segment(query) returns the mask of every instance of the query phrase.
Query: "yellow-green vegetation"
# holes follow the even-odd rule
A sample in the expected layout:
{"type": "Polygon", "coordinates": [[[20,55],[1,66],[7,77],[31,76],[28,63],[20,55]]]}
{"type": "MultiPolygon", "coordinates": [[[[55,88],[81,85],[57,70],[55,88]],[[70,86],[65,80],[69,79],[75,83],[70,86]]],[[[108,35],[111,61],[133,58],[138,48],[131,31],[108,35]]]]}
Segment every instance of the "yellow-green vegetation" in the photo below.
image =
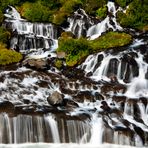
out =
{"type": "Polygon", "coordinates": [[[133,1],[131,0],[115,0],[116,3],[123,8],[124,8],[131,2],[133,1]]]}
{"type": "Polygon", "coordinates": [[[124,13],[121,11],[118,12],[117,17],[118,22],[124,27],[126,27],[140,29],[140,31],[144,27],[148,25],[148,1],[146,0],[133,0],[130,4],[129,2],[129,7],[127,8],[126,13],[124,13]]]}
{"type": "Polygon", "coordinates": [[[22,55],[19,53],[15,51],[8,49],[5,48],[5,44],[4,46],[1,42],[0,45],[0,65],[6,65],[19,62],[22,58],[22,55]]]}
{"type": "Polygon", "coordinates": [[[59,69],[63,66],[63,61],[59,59],[58,58],[55,62],[55,66],[59,69]]]}
{"type": "Polygon", "coordinates": [[[78,39],[68,38],[61,38],[59,42],[59,46],[57,50],[57,52],[65,52],[66,57],[65,58],[67,66],[74,66],[81,63],[89,54],[97,52],[106,50],[110,48],[118,47],[127,45],[128,44],[132,41],[132,37],[129,35],[125,33],[111,32],[109,32],[105,34],[97,39],[93,40],[87,40],[83,38],[78,39]]]}
{"type": "Polygon", "coordinates": [[[98,18],[101,19],[105,19],[105,18],[107,15],[107,10],[108,10],[106,5],[104,5],[104,6],[100,8],[96,11],[97,15],[98,18]]]}
{"type": "Polygon", "coordinates": [[[86,39],[80,38],[81,39],[66,38],[62,38],[61,40],[60,38],[59,45],[59,49],[58,47],[57,52],[60,52],[61,51],[66,53],[66,62],[67,66],[73,66],[80,63],[90,52],[91,51],[91,47],[89,43],[86,39]]]}
{"type": "Polygon", "coordinates": [[[47,7],[43,5],[42,5],[40,1],[39,1],[35,3],[33,3],[27,2],[22,5],[19,9],[20,12],[23,17],[27,18],[27,20],[34,22],[51,22],[52,20],[52,15],[53,15],[52,11],[49,11],[51,10],[47,7]]]}
{"type": "Polygon", "coordinates": [[[94,51],[102,50],[102,49],[104,50],[105,49],[117,47],[122,46],[124,46],[128,44],[132,41],[132,36],[128,34],[124,33],[114,32],[110,32],[106,33],[105,35],[103,35],[97,39],[90,41],[91,44],[94,51]]]}
{"type": "Polygon", "coordinates": [[[104,6],[106,3],[107,5],[108,0],[81,0],[82,4],[83,4],[82,7],[86,12],[87,14],[91,15],[96,16],[96,11],[100,8],[104,6]]]}

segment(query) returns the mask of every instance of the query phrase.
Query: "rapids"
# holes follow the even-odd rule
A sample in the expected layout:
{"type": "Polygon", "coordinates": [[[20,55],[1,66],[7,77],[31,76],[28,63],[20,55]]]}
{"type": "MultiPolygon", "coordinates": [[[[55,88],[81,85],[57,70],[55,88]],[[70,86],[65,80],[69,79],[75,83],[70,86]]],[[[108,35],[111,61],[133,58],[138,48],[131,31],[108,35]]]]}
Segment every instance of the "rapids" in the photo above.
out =
{"type": "Polygon", "coordinates": [[[68,18],[69,27],[64,28],[51,24],[37,23],[33,23],[21,18],[19,13],[11,6],[6,10],[4,26],[12,31],[12,37],[10,41],[10,49],[18,50],[28,58],[36,60],[41,59],[46,62],[48,66],[44,69],[33,69],[20,64],[10,67],[1,68],[0,75],[0,147],[16,147],[20,148],[27,147],[47,147],[64,148],[62,147],[81,148],[85,147],[104,148],[115,147],[122,148],[126,147],[121,145],[125,145],[130,148],[133,146],[148,147],[148,56],[148,38],[147,34],[135,35],[132,44],[115,50],[111,49],[109,51],[93,54],[87,57],[85,61],[79,66],[74,69],[59,71],[51,62],[57,58],[55,51],[58,46],[58,39],[62,31],[70,31],[78,38],[82,36],[87,37],[92,40],[98,37],[103,33],[111,29],[114,31],[124,30],[116,21],[116,13],[117,11],[113,2],[107,2],[108,12],[113,14],[108,16],[101,22],[97,23],[91,18],[81,9],[77,10],[74,14],[68,18]],[[58,105],[51,105],[49,99],[53,97],[63,98],[62,104],[58,105]]]}

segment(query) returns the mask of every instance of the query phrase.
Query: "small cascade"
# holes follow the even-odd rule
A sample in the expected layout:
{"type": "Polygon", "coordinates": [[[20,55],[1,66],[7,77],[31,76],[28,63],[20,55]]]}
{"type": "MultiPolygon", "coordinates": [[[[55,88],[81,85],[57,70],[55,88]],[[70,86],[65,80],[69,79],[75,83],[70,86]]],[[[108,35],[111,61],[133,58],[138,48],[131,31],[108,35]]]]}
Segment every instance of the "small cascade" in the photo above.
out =
{"type": "Polygon", "coordinates": [[[110,0],[107,4],[108,10],[109,15],[102,21],[99,23],[90,27],[87,32],[87,37],[88,37],[92,40],[97,38],[97,37],[101,36],[102,33],[107,31],[111,29],[114,31],[118,30],[122,30],[122,27],[118,25],[117,21],[116,20],[116,14],[117,10],[116,10],[114,2],[110,2],[110,0]]]}
{"type": "Polygon", "coordinates": [[[67,31],[71,31],[75,36],[79,38],[79,37],[83,36],[84,38],[86,35],[86,33],[89,27],[93,25],[93,21],[88,16],[83,9],[79,9],[70,17],[69,17],[67,21],[69,22],[69,27],[65,30],[67,31]]]}
{"type": "Polygon", "coordinates": [[[19,13],[16,10],[16,9],[11,6],[6,10],[5,18],[6,17],[4,26],[12,31],[12,37],[10,43],[10,48],[23,51],[24,50],[38,49],[42,48],[55,50],[52,48],[57,47],[57,41],[59,29],[54,25],[52,24],[34,23],[28,22],[20,17],[19,13]]]}
{"type": "Polygon", "coordinates": [[[60,130],[60,126],[62,122],[62,119],[57,119],[52,115],[50,114],[42,116],[21,115],[19,115],[15,116],[17,117],[9,117],[8,114],[4,113],[0,115],[1,122],[0,131],[0,143],[17,143],[36,142],[46,142],[59,143],[63,142],[80,143],[85,143],[88,141],[90,134],[90,125],[82,121],[68,120],[67,120],[63,126],[64,130],[60,130]],[[59,133],[63,135],[63,132],[67,131],[65,132],[67,132],[65,136],[66,137],[60,137],[59,133]]]}

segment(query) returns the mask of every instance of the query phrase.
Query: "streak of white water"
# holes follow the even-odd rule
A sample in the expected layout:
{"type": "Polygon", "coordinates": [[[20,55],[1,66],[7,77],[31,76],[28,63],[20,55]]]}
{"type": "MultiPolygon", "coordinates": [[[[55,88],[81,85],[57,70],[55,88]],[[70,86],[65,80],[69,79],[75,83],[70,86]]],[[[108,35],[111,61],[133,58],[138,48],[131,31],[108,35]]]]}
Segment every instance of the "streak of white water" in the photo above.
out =
{"type": "Polygon", "coordinates": [[[139,66],[139,76],[134,78],[131,83],[131,85],[129,85],[127,92],[125,94],[126,96],[134,98],[138,98],[142,96],[148,97],[148,81],[146,78],[145,80],[145,75],[147,72],[148,66],[146,62],[144,61],[143,60],[143,55],[139,53],[138,52],[138,57],[135,59],[137,62],[139,66]]]}
{"type": "Polygon", "coordinates": [[[92,40],[93,40],[100,36],[101,36],[101,34],[109,29],[112,29],[114,31],[118,30],[122,30],[122,27],[118,25],[117,21],[116,20],[116,14],[117,10],[116,10],[114,2],[109,2],[107,3],[108,11],[109,12],[113,15],[112,17],[108,16],[102,21],[96,25],[93,26],[89,28],[88,32],[87,33],[87,37],[91,38],[89,39],[92,40]],[[114,24],[113,26],[110,22],[110,18],[113,22],[114,24]]]}
{"type": "Polygon", "coordinates": [[[53,120],[53,117],[51,115],[44,118],[48,121],[48,122],[50,126],[51,131],[54,144],[55,143],[60,143],[60,139],[59,134],[57,123],[55,120],[54,118],[53,120]]]}
{"type": "MultiPolygon", "coordinates": [[[[8,144],[9,145],[2,144],[1,143],[0,148],[135,148],[137,147],[127,146],[128,145],[124,146],[120,145],[106,144],[97,145],[89,144],[58,144],[42,143],[27,143],[25,144],[16,144],[12,145],[8,144]]],[[[145,148],[147,147],[142,147],[145,148]]]]}
{"type": "Polygon", "coordinates": [[[92,123],[91,136],[90,143],[95,144],[101,144],[102,143],[102,139],[103,135],[102,137],[103,133],[103,123],[102,118],[98,118],[97,115],[98,114],[93,114],[92,119],[92,123]]]}

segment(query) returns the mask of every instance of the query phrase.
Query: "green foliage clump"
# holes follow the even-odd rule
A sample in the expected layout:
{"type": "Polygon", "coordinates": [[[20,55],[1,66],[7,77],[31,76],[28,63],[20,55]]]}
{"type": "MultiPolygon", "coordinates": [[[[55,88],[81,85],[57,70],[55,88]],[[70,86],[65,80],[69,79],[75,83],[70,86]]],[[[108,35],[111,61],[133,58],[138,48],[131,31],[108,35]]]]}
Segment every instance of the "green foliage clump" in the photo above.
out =
{"type": "Polygon", "coordinates": [[[137,29],[141,29],[145,26],[147,26],[148,22],[148,1],[146,0],[133,0],[129,5],[129,6],[126,11],[126,13],[121,12],[123,11],[118,12],[117,17],[118,22],[124,27],[134,28],[137,29]]]}
{"type": "Polygon", "coordinates": [[[96,15],[96,11],[100,8],[104,6],[107,2],[107,0],[81,0],[82,4],[83,3],[82,7],[86,12],[86,13],[90,15],[94,15],[95,16],[96,15]]]}
{"type": "Polygon", "coordinates": [[[82,4],[80,0],[60,0],[61,6],[59,10],[54,14],[53,23],[54,23],[58,25],[63,24],[66,20],[67,17],[73,12],[77,9],[78,9],[78,7],[82,4]]]}
{"type": "Polygon", "coordinates": [[[97,15],[98,18],[101,19],[105,19],[107,15],[107,12],[108,10],[106,5],[100,8],[96,11],[97,15]]]}
{"type": "Polygon", "coordinates": [[[52,20],[52,18],[53,12],[49,10],[49,8],[43,5],[42,5],[40,1],[35,2],[37,3],[33,3],[27,2],[22,5],[20,9],[21,15],[27,19],[28,20],[34,22],[51,22],[52,20]]]}
{"type": "Polygon", "coordinates": [[[124,8],[131,2],[133,1],[131,0],[115,0],[115,1],[120,7],[124,8]]]}
{"type": "Polygon", "coordinates": [[[7,49],[3,46],[0,46],[0,65],[6,65],[18,62],[22,59],[22,55],[19,53],[15,51],[7,49]]]}
{"type": "Polygon", "coordinates": [[[79,39],[68,38],[66,39],[60,39],[59,44],[59,48],[56,50],[59,52],[61,51],[66,53],[66,62],[67,66],[76,66],[74,65],[78,64],[90,53],[91,47],[89,43],[86,39],[81,38],[79,39]]]}
{"type": "Polygon", "coordinates": [[[78,39],[68,38],[64,38],[60,39],[59,44],[59,48],[58,46],[57,52],[65,52],[66,58],[65,56],[67,66],[74,66],[81,63],[89,54],[97,52],[106,50],[106,49],[123,46],[128,44],[132,41],[132,37],[129,35],[125,33],[111,32],[109,32],[104,35],[94,40],[89,40],[82,38],[78,39]]]}

